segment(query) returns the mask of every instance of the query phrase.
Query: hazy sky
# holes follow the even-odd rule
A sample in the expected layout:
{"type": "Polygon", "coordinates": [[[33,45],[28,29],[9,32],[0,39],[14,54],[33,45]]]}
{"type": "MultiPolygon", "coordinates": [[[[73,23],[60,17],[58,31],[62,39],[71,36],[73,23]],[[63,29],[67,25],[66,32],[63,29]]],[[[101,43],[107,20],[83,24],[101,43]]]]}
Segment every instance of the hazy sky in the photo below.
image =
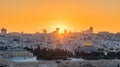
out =
{"type": "Polygon", "coordinates": [[[16,32],[21,32],[21,31],[25,32],[29,32],[33,33],[37,31],[40,32],[45,28],[49,30],[47,31],[51,31],[55,30],[56,27],[59,27],[63,29],[66,28],[72,31],[78,31],[85,30],[91,26],[93,26],[95,30],[95,32],[102,31],[119,32],[120,32],[120,0],[0,0],[0,28],[4,27],[8,29],[9,32],[15,31],[16,32]]]}

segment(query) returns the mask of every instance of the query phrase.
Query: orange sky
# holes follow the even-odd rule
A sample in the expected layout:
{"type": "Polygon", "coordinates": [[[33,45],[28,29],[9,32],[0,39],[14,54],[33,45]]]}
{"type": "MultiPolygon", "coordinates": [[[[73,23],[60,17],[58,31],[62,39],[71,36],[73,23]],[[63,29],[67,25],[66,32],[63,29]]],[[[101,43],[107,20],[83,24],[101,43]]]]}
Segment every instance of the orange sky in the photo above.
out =
{"type": "Polygon", "coordinates": [[[9,32],[13,32],[11,31],[18,32],[22,32],[20,31],[26,32],[33,33],[37,31],[40,32],[41,32],[43,28],[48,29],[49,32],[55,30],[56,27],[62,27],[72,31],[78,31],[85,30],[91,26],[93,26],[95,30],[95,32],[102,31],[119,32],[120,32],[120,0],[0,0],[0,28],[4,27],[8,29],[9,32]]]}

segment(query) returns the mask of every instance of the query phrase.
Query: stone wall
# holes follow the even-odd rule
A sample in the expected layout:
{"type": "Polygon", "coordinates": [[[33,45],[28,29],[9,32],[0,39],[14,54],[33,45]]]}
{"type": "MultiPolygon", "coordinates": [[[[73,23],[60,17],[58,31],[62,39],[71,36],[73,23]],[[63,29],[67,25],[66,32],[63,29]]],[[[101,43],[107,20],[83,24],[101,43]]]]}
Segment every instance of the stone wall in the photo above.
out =
{"type": "Polygon", "coordinates": [[[46,63],[41,62],[43,63],[39,62],[26,62],[18,63],[14,62],[12,65],[14,66],[12,67],[58,67],[58,64],[54,63],[44,62],[46,63]]]}
{"type": "Polygon", "coordinates": [[[54,61],[46,61],[32,62],[15,62],[7,61],[3,59],[1,60],[0,58],[0,62],[4,62],[7,66],[8,67],[119,67],[120,65],[120,60],[93,60],[79,61],[68,61],[70,60],[66,61],[62,61],[58,63],[57,63],[54,61]]]}
{"type": "Polygon", "coordinates": [[[0,55],[3,55],[1,56],[11,58],[16,57],[33,57],[33,53],[29,52],[30,51],[22,50],[15,51],[9,50],[11,51],[0,51],[0,55]]]}
{"type": "Polygon", "coordinates": [[[88,60],[86,61],[81,61],[83,62],[79,61],[69,61],[61,62],[59,65],[58,63],[58,67],[118,67],[118,64],[120,67],[120,60],[88,60]]]}

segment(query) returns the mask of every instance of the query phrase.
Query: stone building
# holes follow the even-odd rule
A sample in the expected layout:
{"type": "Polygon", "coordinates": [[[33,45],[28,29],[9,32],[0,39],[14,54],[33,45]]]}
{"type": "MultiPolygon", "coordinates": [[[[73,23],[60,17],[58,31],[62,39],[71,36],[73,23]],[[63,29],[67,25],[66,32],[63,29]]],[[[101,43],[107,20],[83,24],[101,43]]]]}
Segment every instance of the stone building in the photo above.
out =
{"type": "Polygon", "coordinates": [[[21,57],[33,57],[33,53],[27,51],[23,49],[13,49],[15,50],[11,49],[13,50],[10,49],[8,50],[4,50],[0,51],[0,55],[4,57],[8,58],[21,57]]]}

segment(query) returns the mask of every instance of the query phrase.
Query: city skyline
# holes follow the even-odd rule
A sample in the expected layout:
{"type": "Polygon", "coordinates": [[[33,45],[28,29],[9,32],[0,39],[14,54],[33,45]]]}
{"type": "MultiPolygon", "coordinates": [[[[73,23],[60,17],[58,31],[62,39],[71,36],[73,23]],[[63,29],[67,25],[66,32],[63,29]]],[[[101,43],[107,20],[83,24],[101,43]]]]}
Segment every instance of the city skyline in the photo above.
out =
{"type": "Polygon", "coordinates": [[[0,67],[120,67],[120,13],[120,0],[0,0],[0,67]]]}
{"type": "Polygon", "coordinates": [[[48,30],[48,32],[51,32],[57,28],[61,28],[62,32],[65,28],[66,29],[70,31],[76,32],[80,31],[85,30],[91,26],[93,26],[95,30],[94,31],[94,32],[105,31],[116,33],[114,32],[120,32],[119,30],[120,20],[120,7],[119,0],[114,0],[116,1],[110,0],[99,0],[101,1],[95,0],[89,0],[91,1],[85,0],[69,0],[71,1],[63,0],[51,0],[53,1],[47,0],[43,0],[45,1],[39,0],[19,0],[21,1],[15,0],[10,0],[12,1],[6,0],[0,0],[0,28],[4,27],[9,30],[7,31],[10,32],[25,32],[29,33],[42,32],[44,28],[48,30]]]}

